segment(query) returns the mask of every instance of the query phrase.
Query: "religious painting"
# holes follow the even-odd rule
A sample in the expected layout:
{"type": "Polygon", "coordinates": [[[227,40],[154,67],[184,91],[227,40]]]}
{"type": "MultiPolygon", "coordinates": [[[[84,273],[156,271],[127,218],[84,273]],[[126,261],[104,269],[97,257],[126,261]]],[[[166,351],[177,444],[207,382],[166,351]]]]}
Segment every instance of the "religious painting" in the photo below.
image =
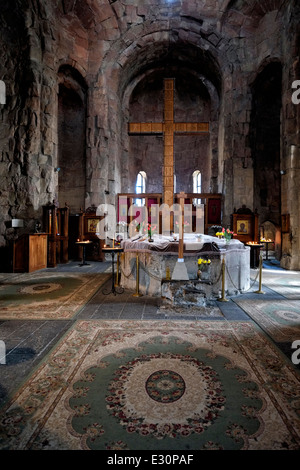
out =
{"type": "Polygon", "coordinates": [[[290,215],[288,214],[284,214],[281,216],[282,222],[282,233],[287,233],[289,232],[290,224],[290,215]]]}
{"type": "Polygon", "coordinates": [[[250,227],[249,220],[242,219],[238,219],[240,220],[237,220],[237,234],[244,234],[246,235],[250,233],[250,227]]]}
{"type": "Polygon", "coordinates": [[[99,218],[88,218],[87,221],[87,232],[91,233],[95,233],[99,231],[98,229],[98,225],[100,220],[99,218]]]}

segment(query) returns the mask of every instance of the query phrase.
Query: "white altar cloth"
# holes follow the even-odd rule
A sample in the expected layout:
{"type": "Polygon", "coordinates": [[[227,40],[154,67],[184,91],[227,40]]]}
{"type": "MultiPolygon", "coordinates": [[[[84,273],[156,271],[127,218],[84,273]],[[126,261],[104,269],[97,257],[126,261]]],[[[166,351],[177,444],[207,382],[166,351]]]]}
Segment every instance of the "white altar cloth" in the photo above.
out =
{"type": "MultiPolygon", "coordinates": [[[[151,252],[155,251],[165,253],[176,255],[178,254],[179,239],[178,235],[175,235],[175,240],[172,236],[158,235],[153,235],[153,242],[149,242],[148,236],[138,234],[133,237],[122,242],[122,246],[125,252],[136,252],[137,250],[141,252],[151,252]]],[[[229,244],[223,239],[204,234],[198,235],[186,233],[184,235],[184,252],[185,256],[194,256],[195,252],[200,251],[203,247],[205,243],[214,243],[220,250],[245,249],[245,245],[238,240],[232,239],[229,244]]]]}
{"type": "MultiPolygon", "coordinates": [[[[211,259],[208,270],[203,276],[206,282],[206,295],[212,299],[219,297],[222,284],[222,279],[221,275],[222,259],[225,259],[226,271],[226,289],[227,295],[233,295],[250,288],[250,248],[234,238],[227,243],[224,239],[202,234],[184,233],[184,260],[190,280],[197,281],[198,258],[211,259]]],[[[136,290],[136,259],[138,254],[139,264],[139,293],[157,296],[162,296],[162,286],[169,271],[171,275],[178,260],[178,233],[176,242],[172,236],[154,235],[153,242],[149,242],[148,237],[138,234],[133,237],[122,242],[123,254],[121,260],[121,285],[131,290],[136,290]]]]}

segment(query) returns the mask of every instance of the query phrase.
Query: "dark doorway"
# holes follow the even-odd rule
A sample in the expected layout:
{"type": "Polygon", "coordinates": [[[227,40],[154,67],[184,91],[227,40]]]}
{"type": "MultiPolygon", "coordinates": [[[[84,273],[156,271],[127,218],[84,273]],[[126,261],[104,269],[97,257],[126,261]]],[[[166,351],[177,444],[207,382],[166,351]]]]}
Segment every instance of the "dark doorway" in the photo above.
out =
{"type": "Polygon", "coordinates": [[[253,99],[252,103],[251,130],[250,134],[254,171],[254,206],[257,210],[261,220],[271,220],[280,225],[281,201],[280,149],[281,130],[282,82],[282,68],[280,63],[271,63],[265,67],[263,71],[257,76],[252,88],[252,93],[253,99]]]}

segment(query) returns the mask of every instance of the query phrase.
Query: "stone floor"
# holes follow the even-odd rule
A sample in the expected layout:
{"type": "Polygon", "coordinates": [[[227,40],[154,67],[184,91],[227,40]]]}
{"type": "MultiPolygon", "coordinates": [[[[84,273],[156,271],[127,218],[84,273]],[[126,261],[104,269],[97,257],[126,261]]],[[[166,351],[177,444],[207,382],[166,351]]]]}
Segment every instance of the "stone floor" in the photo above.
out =
{"type": "MultiPolygon", "coordinates": [[[[133,292],[127,292],[105,295],[102,287],[76,316],[69,320],[51,320],[47,321],[37,320],[16,320],[0,321],[0,340],[4,340],[6,347],[6,364],[0,364],[0,408],[19,387],[46,356],[75,321],[81,319],[107,319],[158,320],[194,320],[245,321],[252,321],[243,309],[238,306],[236,302],[239,298],[248,299],[263,299],[266,303],[271,299],[285,299],[284,291],[279,292],[273,289],[274,275],[278,278],[288,275],[291,282],[296,289],[296,298],[300,300],[300,272],[290,272],[282,270],[275,261],[269,261],[264,263],[262,275],[264,296],[255,292],[258,288],[258,270],[251,270],[252,283],[249,291],[238,296],[229,298],[224,302],[217,301],[211,308],[172,309],[159,298],[145,296],[135,297],[133,292]]],[[[66,265],[60,265],[56,268],[49,269],[50,272],[61,272],[83,270],[90,272],[106,272],[111,270],[111,264],[109,260],[102,263],[92,263],[88,266],[81,267],[75,262],[71,262],[66,265]]],[[[291,361],[291,344],[281,344],[276,344],[291,361]]],[[[0,274],[0,282],[5,278],[10,274],[0,274]]],[[[108,281],[106,288],[110,289],[112,281],[108,281]]]]}

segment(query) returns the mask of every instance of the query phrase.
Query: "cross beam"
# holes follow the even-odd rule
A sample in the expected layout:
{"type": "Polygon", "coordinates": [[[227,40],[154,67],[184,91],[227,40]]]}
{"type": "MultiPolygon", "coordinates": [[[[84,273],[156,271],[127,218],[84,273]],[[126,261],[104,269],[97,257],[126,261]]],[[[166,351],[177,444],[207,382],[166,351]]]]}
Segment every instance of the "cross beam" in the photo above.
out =
{"type": "Polygon", "coordinates": [[[164,135],[164,149],[163,172],[163,203],[167,204],[172,207],[174,200],[174,135],[188,135],[209,134],[209,123],[205,122],[174,122],[174,79],[164,79],[164,122],[151,122],[129,123],[128,128],[129,135],[164,135]]]}
{"type": "Polygon", "coordinates": [[[180,223],[179,230],[179,244],[178,255],[178,259],[183,259],[184,247],[184,205],[185,199],[187,196],[184,192],[180,192],[179,196],[180,209],[181,215],[179,219],[180,223]]]}

